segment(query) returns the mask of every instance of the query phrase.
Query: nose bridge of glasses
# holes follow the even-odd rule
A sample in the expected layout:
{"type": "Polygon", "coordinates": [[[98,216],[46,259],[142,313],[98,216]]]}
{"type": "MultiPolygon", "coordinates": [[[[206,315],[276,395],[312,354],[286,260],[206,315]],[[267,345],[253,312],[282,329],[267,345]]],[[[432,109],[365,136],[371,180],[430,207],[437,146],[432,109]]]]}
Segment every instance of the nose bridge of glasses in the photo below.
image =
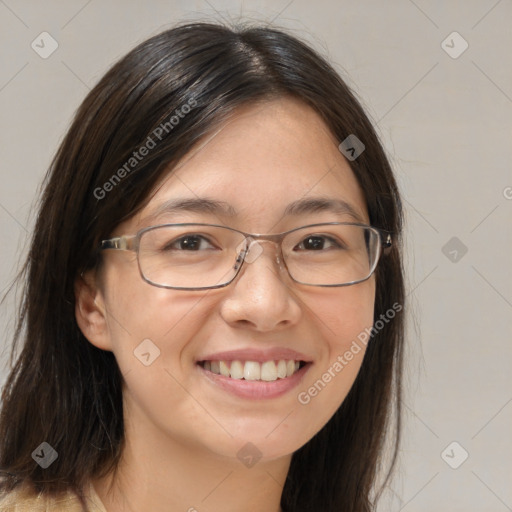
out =
{"type": "Polygon", "coordinates": [[[237,251],[238,256],[236,265],[238,266],[242,260],[247,263],[252,263],[264,252],[263,244],[270,242],[274,247],[274,252],[273,254],[276,259],[278,264],[281,264],[280,238],[262,235],[255,235],[251,236],[247,236],[237,251]]]}

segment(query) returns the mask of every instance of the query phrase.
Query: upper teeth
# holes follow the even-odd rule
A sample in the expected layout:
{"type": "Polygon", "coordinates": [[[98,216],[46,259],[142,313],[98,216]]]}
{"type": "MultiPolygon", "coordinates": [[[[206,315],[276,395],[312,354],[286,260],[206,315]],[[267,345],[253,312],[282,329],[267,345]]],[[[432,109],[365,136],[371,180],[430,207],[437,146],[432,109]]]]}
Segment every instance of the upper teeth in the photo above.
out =
{"type": "Polygon", "coordinates": [[[244,361],[235,360],[231,362],[227,361],[206,361],[202,364],[204,368],[218,374],[236,379],[255,380],[274,381],[278,378],[290,377],[299,369],[300,361],[288,360],[268,361],[261,363],[253,361],[244,361]]]}

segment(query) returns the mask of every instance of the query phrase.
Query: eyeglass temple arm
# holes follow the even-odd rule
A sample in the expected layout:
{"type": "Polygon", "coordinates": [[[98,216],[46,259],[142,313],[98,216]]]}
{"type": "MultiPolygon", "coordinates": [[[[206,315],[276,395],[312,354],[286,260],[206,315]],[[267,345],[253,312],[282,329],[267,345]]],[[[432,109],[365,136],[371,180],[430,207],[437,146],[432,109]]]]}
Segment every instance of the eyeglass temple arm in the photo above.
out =
{"type": "Polygon", "coordinates": [[[122,236],[120,237],[116,237],[102,241],[100,245],[100,250],[110,249],[119,250],[134,250],[135,248],[134,244],[134,240],[137,236],[122,236]]]}

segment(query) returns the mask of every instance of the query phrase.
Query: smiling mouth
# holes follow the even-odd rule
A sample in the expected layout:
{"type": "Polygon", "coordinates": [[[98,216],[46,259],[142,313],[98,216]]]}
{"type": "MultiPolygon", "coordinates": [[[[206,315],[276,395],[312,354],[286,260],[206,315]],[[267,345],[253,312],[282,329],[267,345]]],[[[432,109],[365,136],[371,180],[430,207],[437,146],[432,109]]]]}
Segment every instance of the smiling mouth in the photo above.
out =
{"type": "Polygon", "coordinates": [[[271,382],[281,379],[285,379],[292,376],[308,363],[304,361],[279,359],[281,360],[271,360],[263,362],[234,360],[232,361],[216,360],[206,361],[199,361],[197,364],[206,370],[218,375],[238,380],[259,381],[271,382]]]}

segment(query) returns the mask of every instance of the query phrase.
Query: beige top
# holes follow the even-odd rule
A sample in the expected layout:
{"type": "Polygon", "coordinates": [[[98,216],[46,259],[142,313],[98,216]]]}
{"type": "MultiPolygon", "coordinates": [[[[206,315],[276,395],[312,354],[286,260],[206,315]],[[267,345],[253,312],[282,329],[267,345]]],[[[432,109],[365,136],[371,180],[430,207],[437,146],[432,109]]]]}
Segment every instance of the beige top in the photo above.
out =
{"type": "MultiPolygon", "coordinates": [[[[5,496],[0,496],[0,512],[82,512],[82,508],[76,496],[71,492],[58,498],[50,498],[39,495],[34,495],[24,487],[21,486],[5,496]]],[[[91,483],[86,494],[86,501],[89,507],[90,512],[107,512],[104,506],[91,483]]]]}

